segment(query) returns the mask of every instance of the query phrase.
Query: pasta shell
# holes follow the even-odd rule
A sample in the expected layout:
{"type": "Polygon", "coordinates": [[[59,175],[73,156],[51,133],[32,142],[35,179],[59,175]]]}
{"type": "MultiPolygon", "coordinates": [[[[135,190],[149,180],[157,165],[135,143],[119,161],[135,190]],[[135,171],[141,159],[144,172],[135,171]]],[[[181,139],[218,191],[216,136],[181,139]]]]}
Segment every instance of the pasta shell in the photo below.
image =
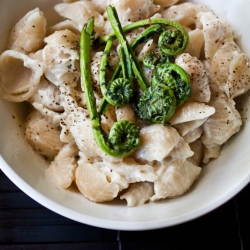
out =
{"type": "Polygon", "coordinates": [[[118,120],[127,120],[135,123],[136,119],[135,113],[131,105],[132,104],[125,104],[125,105],[121,107],[117,107],[115,112],[116,112],[117,121],[118,120]]]}
{"type": "Polygon", "coordinates": [[[71,20],[67,20],[69,19],[65,20],[54,25],[48,28],[48,34],[52,34],[57,31],[66,30],[66,29],[69,30],[77,35],[80,35],[80,32],[78,28],[78,24],[75,22],[71,20]]]}
{"type": "Polygon", "coordinates": [[[93,3],[97,6],[98,6],[98,10],[102,15],[105,11],[106,7],[109,3],[110,0],[100,0],[102,1],[98,0],[92,0],[93,3]]]}
{"type": "Polygon", "coordinates": [[[203,12],[207,12],[208,10],[204,5],[187,2],[189,3],[184,3],[172,6],[166,9],[161,12],[163,17],[164,18],[172,20],[177,22],[186,27],[188,27],[191,29],[199,28],[203,27],[199,19],[197,18],[199,13],[203,12]]]}
{"type": "Polygon", "coordinates": [[[181,123],[174,125],[174,126],[180,134],[181,136],[185,136],[188,133],[196,129],[202,125],[207,119],[208,118],[205,118],[201,119],[188,122],[181,123]]]}
{"type": "Polygon", "coordinates": [[[214,93],[218,92],[225,93],[228,98],[234,98],[240,95],[245,93],[249,90],[250,86],[250,66],[249,59],[240,49],[234,42],[226,43],[219,48],[215,54],[211,64],[210,70],[212,82],[211,87],[214,93]]]}
{"type": "Polygon", "coordinates": [[[139,149],[135,151],[135,157],[138,159],[145,160],[149,162],[156,160],[159,161],[163,160],[177,144],[181,138],[177,131],[172,127],[169,127],[158,124],[155,124],[142,128],[140,132],[140,145],[139,149]]]}
{"type": "Polygon", "coordinates": [[[79,108],[70,114],[68,116],[65,120],[65,122],[70,132],[74,138],[79,149],[86,155],[90,157],[94,157],[99,156],[97,152],[99,148],[94,139],[94,137],[92,131],[92,126],[91,121],[88,117],[88,116],[87,112],[79,108]]]}
{"type": "MultiPolygon", "coordinates": [[[[158,5],[153,4],[153,0],[139,0],[135,1],[131,0],[122,0],[124,1],[116,0],[109,0],[109,4],[115,7],[117,11],[121,25],[124,26],[129,23],[149,18],[155,14],[160,8],[160,6],[158,5]]],[[[108,20],[105,24],[104,29],[104,33],[108,33],[112,31],[112,29],[110,24],[108,20]]],[[[107,18],[106,11],[103,17],[107,18]]]]}
{"type": "Polygon", "coordinates": [[[170,156],[172,160],[177,161],[180,163],[184,162],[187,158],[191,157],[194,154],[189,145],[185,140],[181,137],[179,141],[175,147],[173,148],[169,154],[169,158],[170,156]]]}
{"type": "Polygon", "coordinates": [[[102,34],[104,19],[102,15],[100,14],[101,10],[101,7],[100,10],[97,4],[96,6],[93,2],[87,1],[78,1],[69,4],[67,3],[62,3],[55,5],[54,9],[57,13],[63,17],[73,21],[78,24],[78,30],[81,32],[83,25],[87,22],[89,18],[94,17],[95,23],[95,30],[99,35],[102,34]]]}
{"type": "Polygon", "coordinates": [[[37,110],[50,122],[57,126],[59,126],[61,122],[66,116],[67,115],[64,111],[64,97],[57,86],[56,86],[48,81],[45,77],[42,77],[42,78],[36,93],[30,98],[28,100],[36,110],[37,110]]]}
{"type": "Polygon", "coordinates": [[[60,141],[60,127],[55,126],[51,123],[46,120],[38,111],[33,111],[28,117],[26,123],[25,137],[28,143],[36,150],[42,155],[44,156],[49,160],[53,160],[56,155],[62,147],[63,147],[64,143],[60,141]]]}
{"type": "Polygon", "coordinates": [[[45,106],[41,103],[35,102],[31,102],[32,106],[44,116],[47,120],[49,122],[56,126],[60,126],[61,122],[67,117],[67,113],[65,112],[57,112],[50,109],[45,106]]]}
{"type": "Polygon", "coordinates": [[[79,38],[72,32],[68,30],[64,30],[62,31],[58,31],[49,36],[45,38],[46,45],[43,50],[44,73],[47,79],[57,86],[59,87],[66,83],[68,85],[72,86],[72,87],[76,86],[79,81],[80,76],[79,69],[79,38]]]}
{"type": "MultiPolygon", "coordinates": [[[[216,112],[211,116],[207,120],[203,125],[203,130],[204,132],[202,137],[202,141],[206,148],[210,148],[220,146],[224,143],[234,134],[239,131],[242,124],[241,116],[235,107],[235,103],[232,99],[228,99],[224,94],[220,96],[216,96],[209,104],[215,108],[216,112]]],[[[218,156],[218,153],[215,154],[218,156]]]]}
{"type": "Polygon", "coordinates": [[[125,176],[119,173],[116,169],[117,164],[115,165],[109,162],[98,162],[91,160],[81,153],[81,155],[80,153],[81,159],[78,161],[79,165],[83,165],[86,163],[90,163],[92,167],[96,169],[106,176],[106,180],[107,179],[109,183],[117,184],[119,188],[119,191],[123,191],[121,190],[128,188],[129,183],[125,176]]]}
{"type": "Polygon", "coordinates": [[[194,153],[193,156],[192,156],[188,159],[195,164],[195,165],[200,166],[202,163],[204,156],[204,146],[200,138],[195,141],[190,143],[189,144],[189,145],[191,149],[194,153]]]}
{"type": "Polygon", "coordinates": [[[9,49],[17,50],[26,53],[34,52],[42,48],[44,44],[44,39],[46,31],[46,20],[43,14],[44,13],[39,10],[39,8],[35,8],[34,10],[30,11],[22,18],[17,23],[12,30],[9,37],[8,46],[9,49]]]}
{"type": "Polygon", "coordinates": [[[189,32],[189,42],[188,46],[185,51],[187,53],[188,53],[193,56],[199,58],[202,54],[202,50],[204,46],[204,35],[202,30],[200,29],[194,29],[189,32]]]}
{"type": "Polygon", "coordinates": [[[184,138],[185,142],[190,143],[196,140],[201,137],[201,136],[203,132],[202,128],[200,127],[197,128],[192,131],[191,131],[184,136],[184,138]]]}
{"type": "Polygon", "coordinates": [[[20,52],[12,50],[7,50],[1,54],[0,59],[0,96],[6,100],[16,102],[20,102],[24,101],[28,99],[36,92],[42,76],[43,74],[43,68],[41,64],[37,61],[32,59],[26,55],[20,52]]]}
{"type": "Polygon", "coordinates": [[[60,161],[52,161],[50,165],[48,170],[52,175],[54,179],[55,185],[60,188],[67,188],[71,185],[75,178],[75,171],[77,166],[76,161],[74,158],[65,158],[67,159],[63,159],[60,161]]]}
{"type": "Polygon", "coordinates": [[[126,157],[123,161],[122,161],[114,163],[108,162],[95,163],[95,165],[98,165],[100,169],[104,172],[108,173],[113,172],[111,173],[116,173],[120,176],[125,179],[127,183],[132,183],[137,182],[148,181],[152,182],[156,180],[157,176],[153,168],[153,167],[148,164],[141,164],[137,163],[134,159],[126,157]]]}
{"type": "Polygon", "coordinates": [[[215,112],[215,108],[211,106],[207,105],[203,103],[195,102],[187,102],[182,105],[178,107],[173,115],[168,121],[169,123],[173,125],[181,123],[183,123],[191,121],[203,119],[208,117],[214,114],[215,112]]]}
{"type": "Polygon", "coordinates": [[[59,152],[53,161],[51,162],[48,170],[52,175],[54,179],[55,183],[57,187],[66,189],[67,188],[71,185],[75,178],[75,171],[77,167],[77,161],[76,157],[78,153],[78,149],[75,144],[65,144],[65,146],[61,148],[59,152]]]}
{"type": "Polygon", "coordinates": [[[190,79],[190,83],[192,88],[192,94],[188,101],[207,102],[210,100],[211,93],[209,85],[208,76],[204,66],[201,61],[187,53],[183,53],[176,58],[175,63],[182,67],[186,72],[188,75],[190,79]]]}
{"type": "Polygon", "coordinates": [[[119,185],[115,183],[111,183],[113,182],[107,178],[105,174],[100,171],[99,169],[88,163],[83,163],[85,164],[79,164],[78,169],[77,167],[75,177],[76,181],[76,184],[79,190],[83,195],[85,197],[92,201],[97,202],[103,202],[107,201],[112,200],[116,197],[117,197],[119,190],[119,185]]]}
{"type": "Polygon", "coordinates": [[[161,199],[175,197],[181,195],[186,192],[187,192],[193,183],[198,177],[201,171],[201,168],[195,165],[187,160],[183,163],[179,165],[178,161],[173,162],[168,160],[165,160],[157,165],[156,167],[159,178],[154,182],[154,189],[155,195],[151,197],[150,201],[155,201],[161,199]]]}
{"type": "Polygon", "coordinates": [[[219,48],[226,42],[234,41],[233,40],[233,36],[231,31],[228,26],[224,23],[223,23],[211,12],[207,12],[205,13],[200,13],[198,14],[198,18],[201,22],[203,26],[204,40],[204,48],[206,60],[207,59],[210,63],[213,59],[214,55],[219,48]]]}
{"type": "Polygon", "coordinates": [[[211,159],[215,159],[219,157],[220,155],[221,150],[222,146],[223,145],[213,145],[215,146],[205,147],[204,150],[204,155],[203,162],[204,164],[208,164],[211,160],[211,159]]]}
{"type": "Polygon", "coordinates": [[[127,206],[132,207],[145,204],[150,198],[154,193],[154,188],[153,183],[149,182],[138,182],[140,183],[136,183],[130,184],[128,189],[125,193],[120,196],[120,199],[125,199],[127,202],[127,206]]]}
{"type": "Polygon", "coordinates": [[[122,1],[118,0],[109,0],[109,4],[115,7],[118,13],[121,24],[124,25],[130,22],[133,22],[149,18],[154,14],[160,9],[160,6],[154,5],[152,0],[139,0],[135,1],[131,0],[126,0],[122,1]]]}
{"type": "Polygon", "coordinates": [[[43,49],[39,50],[33,53],[28,54],[28,55],[31,59],[36,60],[40,63],[39,64],[43,65],[42,50],[43,49]]]}
{"type": "Polygon", "coordinates": [[[47,79],[43,77],[41,80],[41,83],[40,83],[36,93],[28,100],[32,103],[34,102],[39,103],[51,110],[56,111],[60,111],[60,112],[64,110],[62,96],[61,98],[60,91],[54,84],[50,83],[47,79]]]}
{"type": "Polygon", "coordinates": [[[177,3],[179,0],[153,0],[154,4],[160,5],[160,6],[164,8],[167,7],[171,6],[177,3]]]}

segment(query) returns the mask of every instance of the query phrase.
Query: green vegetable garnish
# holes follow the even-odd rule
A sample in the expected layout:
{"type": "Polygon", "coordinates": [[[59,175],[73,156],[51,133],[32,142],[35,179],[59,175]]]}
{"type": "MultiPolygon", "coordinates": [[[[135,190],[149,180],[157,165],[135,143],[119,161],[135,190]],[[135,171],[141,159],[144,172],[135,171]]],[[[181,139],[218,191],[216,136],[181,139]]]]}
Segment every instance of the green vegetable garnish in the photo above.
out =
{"type": "MultiPolygon", "coordinates": [[[[164,39],[161,38],[162,41],[160,45],[162,50],[163,49],[167,49],[168,50],[167,54],[176,55],[182,53],[186,48],[189,42],[189,36],[187,32],[182,25],[179,24],[173,21],[161,18],[153,18],[144,20],[134,22],[125,26],[122,28],[124,33],[125,33],[134,29],[139,28],[145,26],[159,24],[166,27],[172,27],[176,29],[177,30],[176,34],[172,34],[170,35],[171,39],[169,39],[170,41],[170,45],[168,44],[164,44],[164,39]],[[176,41],[175,43],[174,39],[175,37],[176,41]],[[171,51],[169,52],[170,47],[171,51]],[[177,45],[178,43],[179,47],[177,45]]],[[[100,38],[100,42],[103,43],[107,42],[111,37],[115,38],[115,35],[116,34],[112,33],[107,35],[100,38]]],[[[168,34],[164,34],[164,36],[167,35],[168,37],[168,34]]]]}
{"type": "Polygon", "coordinates": [[[158,84],[148,88],[146,91],[144,91],[142,96],[136,106],[138,116],[142,119],[151,123],[160,123],[166,125],[167,125],[167,120],[171,117],[175,110],[176,104],[176,100],[175,96],[173,92],[168,86],[162,84],[158,84]]]}
{"type": "Polygon", "coordinates": [[[183,34],[180,30],[166,30],[159,36],[158,43],[160,50],[166,54],[171,55],[175,55],[179,54],[183,52],[183,47],[184,43],[183,38],[185,39],[185,38],[183,34]]]}
{"type": "Polygon", "coordinates": [[[104,131],[101,126],[101,120],[96,108],[96,100],[94,95],[93,88],[91,83],[90,64],[90,58],[91,38],[93,34],[94,30],[94,20],[92,17],[83,28],[81,35],[80,42],[80,66],[82,85],[83,90],[85,95],[87,106],[92,124],[92,129],[95,140],[101,149],[106,153],[114,157],[125,157],[131,154],[135,149],[139,147],[139,130],[136,125],[129,121],[121,120],[115,123],[112,127],[108,136],[104,131]]]}
{"type": "Polygon", "coordinates": [[[121,49],[120,54],[122,64],[123,72],[123,78],[118,78],[114,80],[112,80],[107,86],[106,72],[107,62],[111,47],[112,47],[112,40],[109,40],[107,43],[102,57],[100,69],[100,84],[101,90],[105,99],[111,104],[114,106],[120,107],[124,105],[125,104],[130,102],[133,96],[133,92],[134,90],[132,80],[132,74],[131,70],[132,66],[131,65],[131,61],[127,60],[126,61],[126,56],[124,55],[124,51],[125,50],[121,49]]]}
{"type": "Polygon", "coordinates": [[[159,58],[156,53],[155,53],[152,51],[148,52],[143,58],[143,63],[145,67],[152,69],[154,69],[158,62],[159,62],[159,58]]]}
{"type": "MultiPolygon", "coordinates": [[[[139,44],[147,41],[153,37],[156,34],[160,35],[158,43],[162,52],[160,56],[155,55],[154,52],[150,53],[144,58],[143,62],[145,66],[150,68],[154,68],[157,62],[174,62],[173,56],[181,53],[185,50],[189,42],[189,36],[185,29],[179,24],[170,20],[163,19],[161,18],[144,20],[132,23],[122,28],[119,23],[119,20],[115,8],[111,6],[107,6],[107,11],[111,25],[113,22],[113,27],[115,32],[102,37],[99,40],[100,43],[107,43],[111,40],[113,40],[117,37],[121,45],[126,38],[123,34],[134,29],[150,25],[139,34],[129,46],[127,42],[125,44],[128,49],[127,50],[132,57],[132,66],[135,77],[142,91],[144,91],[150,86],[135,56],[133,51],[139,44]],[[166,29],[170,27],[177,29],[175,31],[166,29]],[[165,43],[169,40],[169,44],[165,43]]],[[[99,113],[104,112],[107,110],[109,103],[104,99],[99,109],[99,113]]],[[[121,70],[121,62],[117,67],[112,80],[114,80],[121,70]]]]}
{"type": "Polygon", "coordinates": [[[99,39],[99,44],[106,43],[100,66],[100,86],[103,96],[102,103],[97,111],[96,102],[91,82],[90,71],[90,49],[92,44],[94,31],[94,20],[92,17],[84,27],[81,35],[80,44],[80,67],[81,71],[82,87],[85,93],[86,101],[91,120],[94,137],[97,143],[104,152],[115,157],[126,157],[139,147],[139,128],[130,121],[120,120],[113,125],[108,136],[101,127],[101,115],[104,114],[110,105],[119,107],[131,102],[139,118],[151,123],[158,123],[166,125],[168,120],[174,113],[176,106],[180,105],[188,99],[192,92],[188,76],[182,68],[173,63],[175,59],[174,56],[183,52],[187,47],[189,40],[188,32],[179,24],[172,21],[160,18],[144,20],[132,23],[124,27],[121,26],[116,9],[110,5],[106,7],[107,15],[114,32],[99,39]],[[159,36],[158,41],[159,52],[150,51],[143,59],[143,65],[154,70],[153,80],[151,85],[148,83],[141,66],[134,53],[134,49],[140,44],[149,40],[155,35],[159,36]],[[119,55],[120,61],[113,73],[111,79],[107,79],[107,75],[108,61],[113,43],[116,38],[120,45],[119,55]],[[148,26],[129,44],[125,36],[125,32],[144,26],[148,26]],[[141,98],[136,97],[134,83],[137,83],[142,92],[141,98]]]}
{"type": "MultiPolygon", "coordinates": [[[[115,7],[109,5],[106,7],[106,11],[110,22],[115,34],[115,36],[118,40],[121,46],[121,50],[123,51],[125,59],[124,61],[127,65],[125,67],[130,67],[128,66],[132,65],[132,70],[138,83],[139,84],[141,89],[144,90],[148,87],[147,81],[144,75],[137,59],[135,55],[133,50],[129,44],[124,34],[123,29],[120,23],[115,7]]],[[[108,38],[111,40],[112,36],[108,38]]],[[[124,68],[124,65],[120,65],[124,68]]]]}
{"type": "Polygon", "coordinates": [[[190,97],[192,93],[192,89],[190,85],[190,80],[186,72],[179,66],[173,63],[161,63],[156,66],[156,68],[153,79],[152,80],[152,85],[163,84],[167,85],[174,93],[176,98],[176,106],[178,106],[182,104],[190,97]]]}

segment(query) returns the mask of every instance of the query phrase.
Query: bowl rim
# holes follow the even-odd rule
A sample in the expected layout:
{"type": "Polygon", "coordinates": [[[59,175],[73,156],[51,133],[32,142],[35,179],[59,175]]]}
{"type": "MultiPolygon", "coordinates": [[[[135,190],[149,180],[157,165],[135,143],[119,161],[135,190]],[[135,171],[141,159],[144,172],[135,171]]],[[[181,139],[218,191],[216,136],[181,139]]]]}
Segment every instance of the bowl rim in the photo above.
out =
{"type": "Polygon", "coordinates": [[[139,221],[135,222],[129,221],[122,221],[106,219],[99,218],[84,214],[70,209],[61,205],[42,194],[22,179],[6,162],[0,154],[0,168],[7,177],[22,191],[31,198],[43,206],[59,215],[77,222],[91,226],[97,227],[105,229],[117,230],[136,231],[140,231],[158,229],[174,226],[188,222],[194,220],[211,212],[219,207],[228,201],[240,192],[250,181],[250,175],[246,175],[246,177],[240,183],[231,190],[221,197],[209,204],[189,213],[184,215],[171,218],[152,221],[139,221]]]}

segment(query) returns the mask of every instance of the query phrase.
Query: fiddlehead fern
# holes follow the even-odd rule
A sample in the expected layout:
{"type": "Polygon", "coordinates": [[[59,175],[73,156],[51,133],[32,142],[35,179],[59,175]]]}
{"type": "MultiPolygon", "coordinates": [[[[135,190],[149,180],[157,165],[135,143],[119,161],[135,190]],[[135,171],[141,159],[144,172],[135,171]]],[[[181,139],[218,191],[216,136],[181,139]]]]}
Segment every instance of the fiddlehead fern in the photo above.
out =
{"type": "Polygon", "coordinates": [[[139,147],[140,140],[138,127],[133,123],[129,121],[125,120],[121,120],[117,122],[112,126],[110,131],[109,136],[104,132],[101,126],[99,118],[92,120],[94,137],[99,147],[106,153],[111,156],[116,157],[122,158],[127,156],[131,154],[135,150],[139,147]]]}
{"type": "Polygon", "coordinates": [[[171,55],[176,55],[181,53],[182,51],[183,53],[183,35],[181,31],[177,30],[166,30],[159,36],[158,43],[160,50],[166,54],[171,55]]]}
{"type": "Polygon", "coordinates": [[[122,120],[112,126],[109,136],[104,132],[101,126],[100,118],[96,108],[96,102],[91,82],[90,71],[90,53],[91,37],[93,33],[94,21],[92,17],[83,28],[81,35],[80,42],[80,67],[81,75],[82,87],[84,91],[88,110],[90,115],[90,118],[92,122],[92,129],[94,137],[96,142],[103,151],[108,154],[114,157],[119,157],[121,158],[127,156],[132,153],[135,149],[139,147],[139,129],[131,122],[122,120]]]}
{"type": "Polygon", "coordinates": [[[162,84],[158,84],[148,88],[147,90],[143,92],[143,94],[139,100],[135,107],[138,115],[140,118],[146,121],[153,123],[161,123],[165,125],[167,124],[167,120],[171,117],[175,110],[176,105],[176,101],[175,96],[173,92],[168,86],[162,84]]]}
{"type": "MultiPolygon", "coordinates": [[[[164,28],[171,27],[173,28],[177,31],[175,35],[171,35],[174,36],[170,41],[170,47],[173,47],[173,44],[175,44],[175,48],[176,54],[174,55],[182,53],[187,48],[189,41],[189,36],[187,32],[183,26],[173,21],[161,18],[150,18],[152,19],[141,20],[127,25],[123,27],[123,32],[127,32],[140,27],[159,24],[166,27],[164,28]],[[173,39],[175,36],[177,39],[175,43],[173,39]],[[179,46],[178,50],[177,48],[177,43],[179,46]]],[[[105,36],[101,37],[99,41],[103,43],[107,42],[111,37],[115,37],[115,35],[116,34],[112,33],[105,36]]],[[[168,46],[165,44],[163,43],[163,47],[168,46]]],[[[163,38],[165,37],[162,37],[163,41],[164,40],[163,38]]]]}
{"type": "Polygon", "coordinates": [[[157,65],[152,81],[152,85],[163,84],[167,85],[168,86],[172,89],[176,97],[176,106],[178,106],[185,102],[191,95],[192,93],[192,89],[190,84],[190,80],[186,72],[179,66],[175,64],[171,63],[161,63],[157,65]]]}
{"type": "Polygon", "coordinates": [[[124,150],[124,152],[129,152],[134,146],[139,144],[139,130],[137,126],[131,122],[129,122],[125,120],[118,120],[115,125],[111,128],[109,136],[109,140],[113,146],[115,150],[119,151],[120,149],[124,150]]]}
{"type": "Polygon", "coordinates": [[[130,102],[133,96],[133,88],[130,82],[125,78],[117,78],[117,79],[111,82],[108,90],[106,91],[104,96],[107,101],[114,106],[120,107],[130,102]]]}
{"type": "Polygon", "coordinates": [[[107,43],[103,53],[100,69],[100,85],[102,93],[105,99],[106,100],[111,104],[115,106],[120,107],[129,102],[130,102],[133,96],[133,88],[132,79],[128,81],[128,78],[131,78],[131,62],[129,66],[126,63],[126,58],[125,58],[123,50],[120,53],[122,64],[124,78],[118,78],[114,80],[112,79],[108,86],[107,87],[106,70],[108,57],[110,53],[110,50],[112,46],[112,40],[109,40],[107,43]]]}
{"type": "Polygon", "coordinates": [[[154,69],[158,62],[159,62],[159,58],[155,52],[151,51],[149,52],[144,56],[142,61],[145,67],[149,68],[150,69],[154,69]]]}
{"type": "Polygon", "coordinates": [[[153,69],[155,68],[157,64],[162,63],[174,63],[175,59],[174,56],[166,54],[162,52],[163,53],[155,53],[154,51],[150,51],[144,56],[142,61],[144,66],[148,68],[153,69]]]}
{"type": "Polygon", "coordinates": [[[166,54],[163,52],[161,53],[160,54],[159,59],[159,63],[174,63],[175,61],[175,57],[172,55],[166,54]]]}
{"type": "Polygon", "coordinates": [[[159,34],[159,35],[166,30],[166,27],[164,25],[160,24],[153,24],[155,25],[151,25],[144,30],[135,38],[131,44],[131,46],[133,49],[141,43],[145,42],[152,38],[155,34],[159,34]]]}

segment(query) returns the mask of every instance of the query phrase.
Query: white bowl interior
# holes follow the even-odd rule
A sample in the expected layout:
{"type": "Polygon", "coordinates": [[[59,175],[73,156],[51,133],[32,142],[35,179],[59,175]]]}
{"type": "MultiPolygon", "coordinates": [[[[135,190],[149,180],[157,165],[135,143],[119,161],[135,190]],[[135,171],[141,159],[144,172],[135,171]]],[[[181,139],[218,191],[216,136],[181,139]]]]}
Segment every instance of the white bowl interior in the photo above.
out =
{"type": "MultiPolygon", "coordinates": [[[[0,99],[0,166],[3,171],[15,184],[32,198],[46,207],[68,218],[87,224],[104,228],[126,230],[141,230],[159,228],[178,224],[198,217],[214,209],[228,200],[241,190],[250,181],[250,150],[248,143],[250,136],[250,125],[248,121],[249,113],[249,99],[247,94],[238,100],[244,124],[240,133],[233,137],[223,148],[221,156],[203,168],[200,178],[187,194],[177,198],[149,204],[132,208],[126,207],[125,202],[115,201],[103,204],[96,204],[89,201],[72,188],[71,190],[58,190],[47,178],[44,171],[48,166],[45,160],[33,151],[23,138],[23,123],[25,115],[25,105],[6,102],[0,99]]],[[[250,18],[248,14],[250,4],[249,0],[230,0],[225,5],[225,0],[200,0],[195,2],[202,3],[210,7],[220,16],[227,19],[234,29],[239,38],[239,44],[250,57],[248,24],[250,24],[250,18]]],[[[29,10],[39,6],[51,23],[56,19],[52,6],[60,0],[26,0],[24,4],[19,4],[13,0],[0,0],[0,19],[0,53],[4,50],[6,39],[11,27],[29,10]]]]}

